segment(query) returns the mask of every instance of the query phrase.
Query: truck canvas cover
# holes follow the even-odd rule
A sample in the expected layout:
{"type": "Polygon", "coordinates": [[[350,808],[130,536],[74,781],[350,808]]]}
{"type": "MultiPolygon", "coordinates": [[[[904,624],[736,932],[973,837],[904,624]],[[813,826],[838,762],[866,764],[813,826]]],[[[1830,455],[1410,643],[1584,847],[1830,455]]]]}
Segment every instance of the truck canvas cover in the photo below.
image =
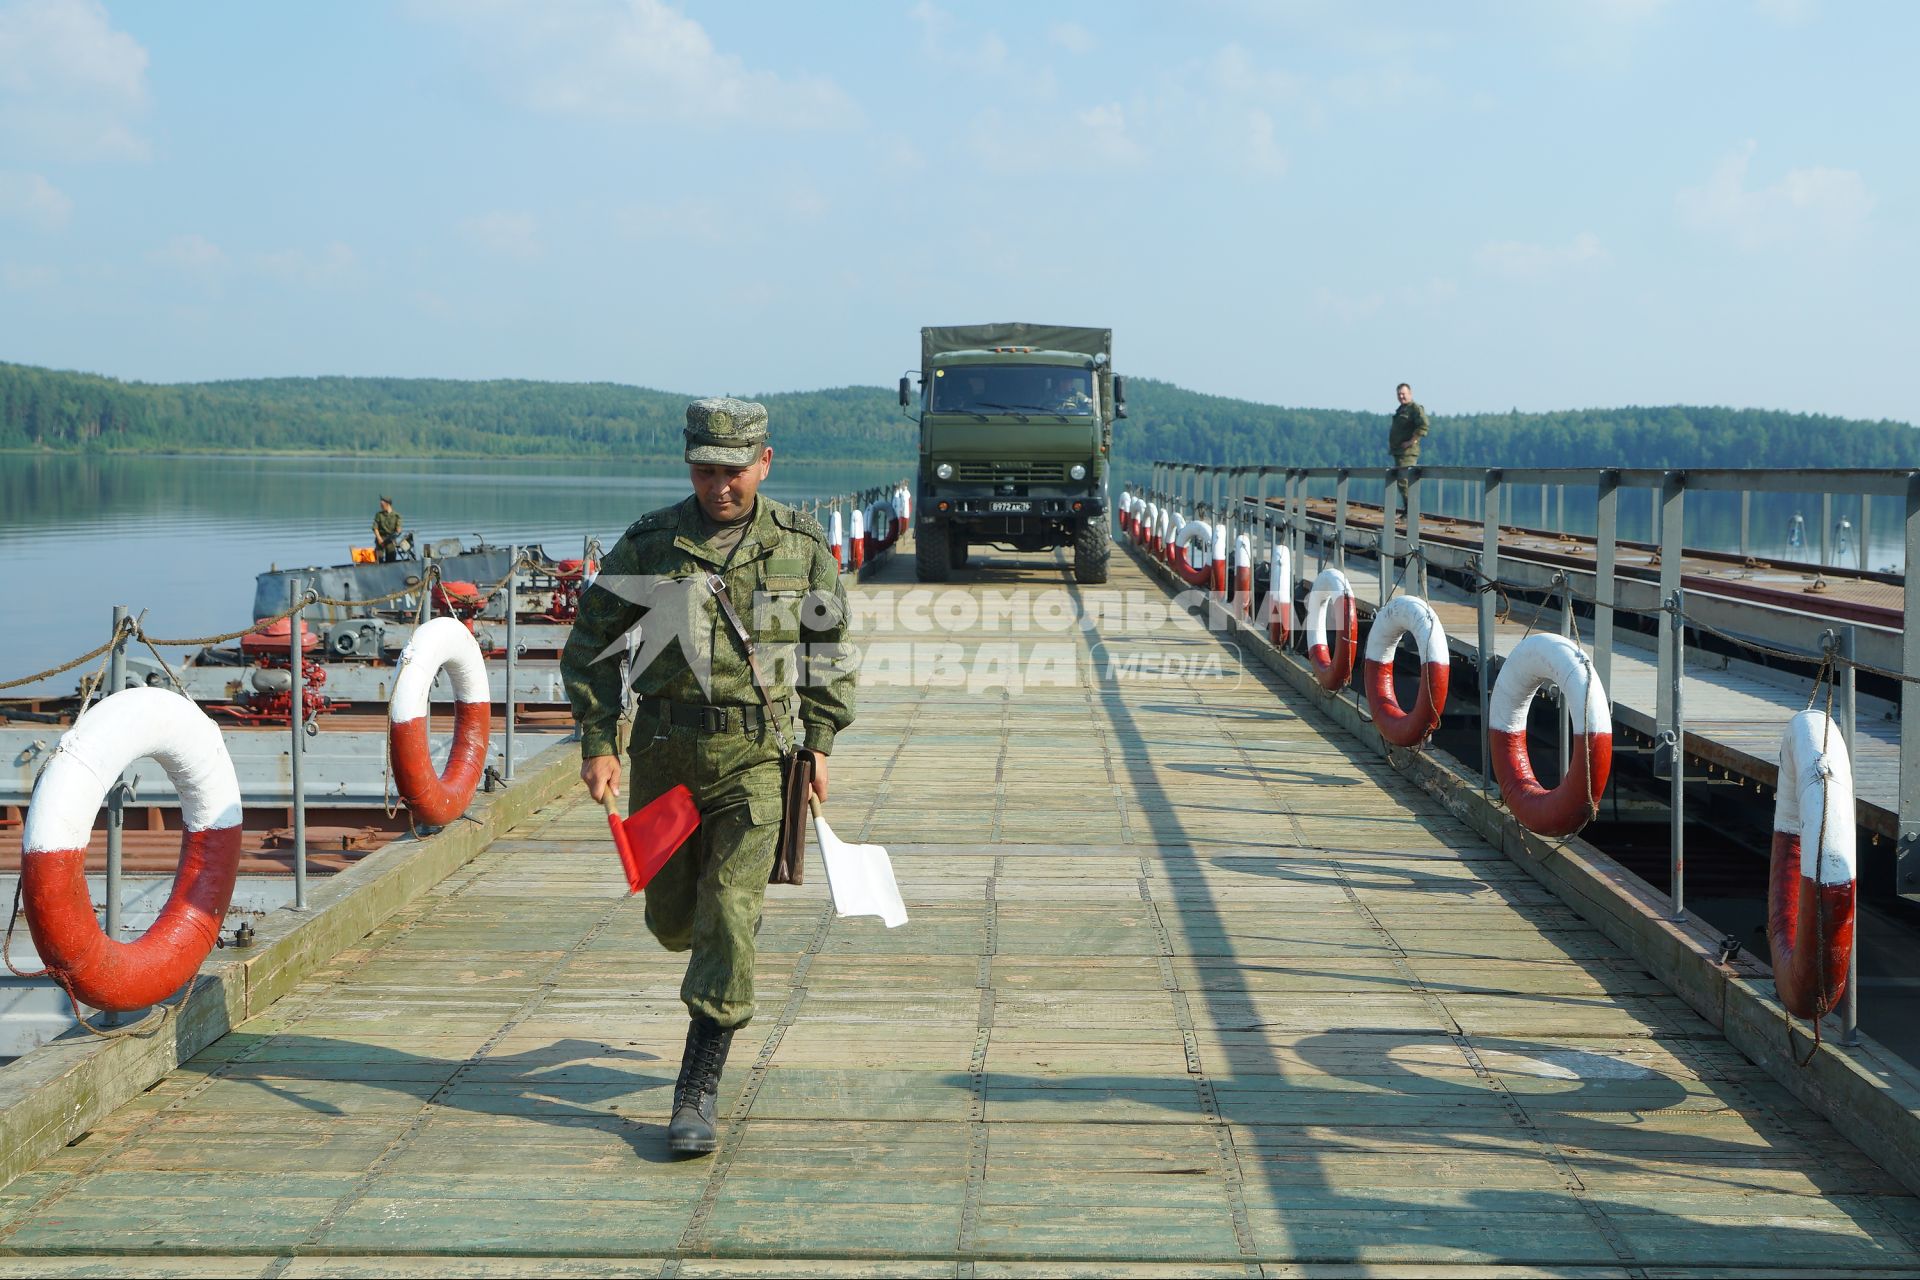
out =
{"type": "Polygon", "coordinates": [[[1111,329],[1009,322],[999,324],[922,327],[922,373],[931,368],[934,355],[939,353],[1005,346],[1029,347],[1037,350],[1066,351],[1092,356],[1111,352],[1111,329]]]}

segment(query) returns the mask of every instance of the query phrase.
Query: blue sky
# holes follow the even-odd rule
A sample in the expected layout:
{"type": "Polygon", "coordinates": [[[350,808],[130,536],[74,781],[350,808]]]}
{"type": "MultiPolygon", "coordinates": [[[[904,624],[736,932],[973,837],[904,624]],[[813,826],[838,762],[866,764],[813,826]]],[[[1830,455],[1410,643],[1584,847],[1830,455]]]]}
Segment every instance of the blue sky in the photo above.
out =
{"type": "Polygon", "coordinates": [[[1916,336],[1920,5],[1769,0],[1511,0],[1505,3],[672,4],[657,0],[411,0],[323,5],[0,0],[0,358],[156,381],[319,373],[621,381],[703,394],[890,382],[916,359],[918,325],[1008,319],[1111,325],[1120,369],[1263,402],[1387,410],[1403,377],[1436,412],[1695,402],[1915,420],[1908,384],[1916,336]]]}

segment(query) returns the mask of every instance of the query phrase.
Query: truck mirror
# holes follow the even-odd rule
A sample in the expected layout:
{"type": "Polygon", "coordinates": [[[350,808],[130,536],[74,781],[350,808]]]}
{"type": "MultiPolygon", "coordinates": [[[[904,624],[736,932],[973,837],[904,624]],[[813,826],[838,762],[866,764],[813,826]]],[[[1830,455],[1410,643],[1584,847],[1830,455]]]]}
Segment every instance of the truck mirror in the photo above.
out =
{"type": "Polygon", "coordinates": [[[907,376],[902,376],[899,381],[898,387],[899,397],[899,404],[903,407],[909,406],[911,392],[910,385],[911,379],[907,376]]]}
{"type": "Polygon", "coordinates": [[[1125,378],[1120,375],[1115,375],[1112,380],[1115,417],[1123,419],[1127,417],[1125,398],[1125,378]]]}

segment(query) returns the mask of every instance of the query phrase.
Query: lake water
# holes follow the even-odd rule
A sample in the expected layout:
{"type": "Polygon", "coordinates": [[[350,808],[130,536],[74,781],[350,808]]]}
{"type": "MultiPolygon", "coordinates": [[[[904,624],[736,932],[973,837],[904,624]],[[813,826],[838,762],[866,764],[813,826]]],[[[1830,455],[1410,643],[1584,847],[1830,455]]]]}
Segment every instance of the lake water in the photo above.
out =
{"type": "MultiPolygon", "coordinates": [[[[0,680],[14,679],[69,659],[105,641],[115,603],[146,611],[145,627],[156,636],[185,636],[232,630],[250,621],[255,575],[269,568],[344,563],[351,547],[372,545],[370,525],[382,494],[390,495],[417,540],[484,534],[493,543],[541,544],[552,557],[578,556],[585,535],[598,535],[608,547],[634,519],[689,492],[685,467],[590,460],[462,460],[254,457],[91,457],[0,454],[0,680]]],[[[765,490],[781,500],[797,501],[900,480],[912,472],[912,458],[868,465],[776,463],[765,490]]],[[[72,690],[82,673],[74,671],[12,694],[72,690]]]]}

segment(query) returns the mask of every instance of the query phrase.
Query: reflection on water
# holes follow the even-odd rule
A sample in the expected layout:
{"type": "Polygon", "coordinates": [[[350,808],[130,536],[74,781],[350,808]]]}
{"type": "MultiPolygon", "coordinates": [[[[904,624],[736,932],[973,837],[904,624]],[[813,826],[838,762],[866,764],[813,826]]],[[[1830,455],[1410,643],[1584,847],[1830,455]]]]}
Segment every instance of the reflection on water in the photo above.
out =
{"type": "MultiPolygon", "coordinates": [[[[370,523],[381,495],[392,496],[408,527],[422,540],[483,533],[493,542],[539,543],[554,556],[577,555],[585,535],[599,535],[608,546],[637,517],[688,493],[685,468],[590,460],[453,460],[254,457],[161,458],[0,455],[0,577],[6,588],[0,619],[0,679],[14,678],[67,660],[105,640],[114,603],[147,610],[146,626],[154,635],[177,636],[231,630],[248,622],[255,574],[274,566],[344,563],[350,547],[371,545],[370,523]]],[[[798,500],[901,479],[912,471],[912,459],[868,466],[783,464],[777,458],[766,491],[777,499],[798,500]]],[[[78,681],[78,672],[49,681],[43,691],[67,691],[78,681]]]]}

